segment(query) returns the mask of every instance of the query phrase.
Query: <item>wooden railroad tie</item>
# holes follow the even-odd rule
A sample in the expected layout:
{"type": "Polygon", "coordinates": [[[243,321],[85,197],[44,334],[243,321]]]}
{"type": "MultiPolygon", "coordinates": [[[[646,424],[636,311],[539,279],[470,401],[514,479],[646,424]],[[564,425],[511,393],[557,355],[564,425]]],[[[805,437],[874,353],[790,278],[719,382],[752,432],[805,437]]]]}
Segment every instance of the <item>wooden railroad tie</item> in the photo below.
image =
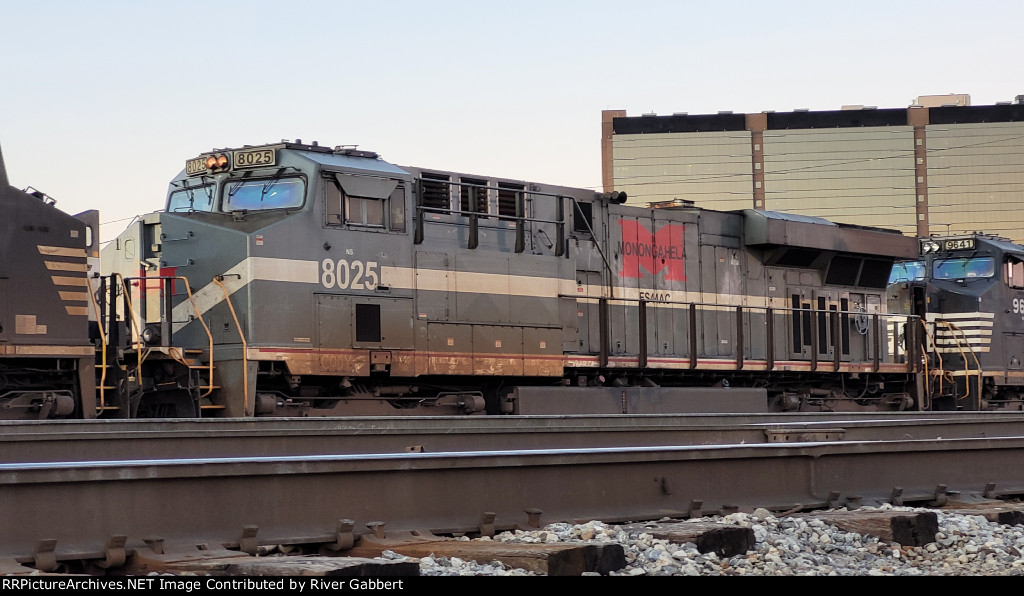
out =
{"type": "Polygon", "coordinates": [[[345,556],[368,557],[379,557],[386,550],[410,557],[422,558],[427,556],[457,558],[484,564],[496,561],[506,566],[523,569],[552,576],[573,576],[588,572],[595,572],[604,575],[610,572],[623,569],[626,565],[624,548],[618,544],[574,543],[508,543],[478,540],[468,541],[436,536],[424,531],[411,532],[389,532],[387,539],[365,534],[355,547],[345,552],[345,556]]]}
{"type": "Polygon", "coordinates": [[[983,517],[989,522],[1007,525],[1024,525],[1024,504],[990,499],[954,498],[949,500],[943,511],[956,514],[967,515],[975,515],[983,517]]]}
{"type": "Polygon", "coordinates": [[[251,577],[292,576],[406,577],[419,575],[419,564],[411,561],[384,561],[344,556],[254,556],[243,552],[218,548],[201,550],[184,546],[178,547],[171,545],[158,553],[148,549],[137,549],[134,556],[128,561],[124,571],[133,575],[144,575],[152,572],[177,574],[182,573],[209,576],[247,576],[251,577]]]}
{"type": "Polygon", "coordinates": [[[714,522],[659,522],[654,524],[634,524],[622,526],[625,531],[638,530],[651,535],[657,539],[662,539],[677,544],[692,543],[696,545],[699,552],[706,554],[713,552],[720,557],[730,557],[743,554],[756,548],[755,534],[751,528],[714,522]]]}
{"type": "Polygon", "coordinates": [[[258,556],[244,555],[239,557],[181,562],[164,568],[165,572],[175,573],[186,572],[193,574],[207,576],[263,577],[298,576],[314,577],[320,576],[359,577],[411,577],[420,575],[419,564],[414,561],[384,561],[353,557],[299,556],[258,556]]]}
{"type": "Polygon", "coordinates": [[[817,519],[835,526],[844,531],[874,536],[886,542],[893,542],[906,546],[922,546],[935,542],[938,529],[937,513],[930,511],[888,511],[872,512],[861,510],[853,511],[835,511],[795,514],[791,517],[803,519],[817,519]]]}

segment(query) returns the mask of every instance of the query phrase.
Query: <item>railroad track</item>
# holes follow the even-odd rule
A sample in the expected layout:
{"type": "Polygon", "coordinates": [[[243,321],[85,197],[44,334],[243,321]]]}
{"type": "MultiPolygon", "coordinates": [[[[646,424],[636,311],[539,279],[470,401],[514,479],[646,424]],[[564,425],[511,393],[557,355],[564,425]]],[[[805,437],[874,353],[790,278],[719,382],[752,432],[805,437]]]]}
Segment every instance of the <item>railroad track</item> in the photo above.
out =
{"type": "Polygon", "coordinates": [[[168,420],[0,421],[0,463],[224,457],[351,454],[356,453],[442,452],[496,449],[534,449],[783,443],[815,441],[865,441],[914,439],[1014,437],[1024,430],[1024,412],[984,412],[969,414],[953,412],[906,413],[822,414],[725,414],[487,417],[442,418],[422,417],[337,418],[168,420]]]}
{"type": "Polygon", "coordinates": [[[42,435],[40,425],[5,425],[5,460],[0,466],[0,507],[11,513],[4,521],[0,561],[50,570],[84,561],[94,569],[116,569],[136,557],[204,558],[225,550],[253,554],[262,545],[288,545],[343,554],[368,540],[383,540],[409,533],[478,536],[515,528],[537,528],[556,521],[630,521],[689,517],[762,507],[778,511],[879,503],[941,504],[950,496],[996,498],[1024,494],[1024,470],[1015,464],[1024,456],[1024,437],[1018,416],[942,417],[929,414],[925,417],[857,417],[719,418],[717,431],[709,418],[566,418],[475,420],[464,429],[453,426],[450,419],[406,419],[384,423],[350,420],[223,423],[94,423],[59,425],[56,435],[42,435]],[[8,447],[19,445],[37,457],[12,456],[8,447]],[[297,432],[322,429],[316,441],[297,432]],[[177,456],[166,455],[174,443],[179,447],[177,456]]]}

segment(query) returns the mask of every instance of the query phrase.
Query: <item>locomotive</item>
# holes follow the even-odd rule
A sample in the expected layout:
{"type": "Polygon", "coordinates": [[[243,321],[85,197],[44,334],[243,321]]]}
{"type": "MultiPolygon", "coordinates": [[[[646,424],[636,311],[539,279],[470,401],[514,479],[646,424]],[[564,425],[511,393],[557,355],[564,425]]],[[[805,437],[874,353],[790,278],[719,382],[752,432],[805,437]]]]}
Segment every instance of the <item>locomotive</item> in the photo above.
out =
{"type": "Polygon", "coordinates": [[[922,324],[924,345],[920,348],[927,368],[925,398],[931,401],[923,406],[936,410],[1009,408],[1020,409],[1024,394],[1024,247],[997,236],[977,232],[922,238],[918,258],[896,263],[893,270],[888,300],[890,308],[914,314],[922,324]]]}
{"type": "Polygon", "coordinates": [[[844,409],[903,409],[919,407],[920,365],[895,338],[917,329],[908,315],[887,312],[886,286],[894,262],[917,255],[917,240],[895,232],[766,211],[715,212],[679,200],[645,207],[624,205],[625,195],[425,168],[396,166],[365,150],[293,142],[212,150],[191,159],[170,183],[165,210],[141,216],[101,251],[100,315],[106,371],[97,402],[118,416],[250,416],[518,414],[844,409]]]}
{"type": "MultiPolygon", "coordinates": [[[[19,393],[20,409],[0,390],[0,417],[227,417],[381,415],[594,414],[754,411],[917,410],[948,405],[942,398],[950,357],[938,363],[926,313],[887,289],[893,266],[919,257],[919,241],[894,231],[761,210],[710,211],[679,200],[642,206],[624,205],[626,195],[388,163],[371,151],[285,141],[209,151],[188,160],[170,183],[164,210],[139,216],[100,251],[99,266],[88,264],[99,239],[80,221],[4,184],[5,201],[34,201],[67,226],[77,285],[88,291],[66,296],[87,309],[63,313],[6,282],[0,288],[21,305],[0,315],[6,330],[15,312],[34,313],[37,326],[65,329],[79,359],[50,366],[76,379],[61,409],[46,408],[43,393],[19,393]]],[[[54,276],[30,268],[29,222],[21,216],[3,231],[5,264],[38,285],[54,276]]],[[[23,336],[9,331],[0,338],[5,370],[23,336]]],[[[1006,406],[1006,402],[958,400],[951,407],[1006,406]]],[[[36,370],[33,380],[57,376],[36,370]]]]}
{"type": "Polygon", "coordinates": [[[91,210],[73,217],[57,209],[54,200],[43,192],[31,188],[21,191],[9,185],[3,160],[0,154],[0,245],[0,418],[95,417],[95,349],[90,337],[90,294],[86,277],[98,262],[98,212],[91,210]]]}

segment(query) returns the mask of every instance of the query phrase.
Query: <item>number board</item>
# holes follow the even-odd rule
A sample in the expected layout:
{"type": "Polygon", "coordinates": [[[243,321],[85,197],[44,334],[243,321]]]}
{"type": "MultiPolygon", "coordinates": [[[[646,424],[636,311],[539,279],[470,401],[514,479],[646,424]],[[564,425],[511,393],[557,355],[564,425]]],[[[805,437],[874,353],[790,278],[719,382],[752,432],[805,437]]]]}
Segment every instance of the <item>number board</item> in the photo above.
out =
{"type": "Polygon", "coordinates": [[[207,171],[206,162],[206,156],[191,159],[186,161],[186,175],[191,176],[198,174],[204,173],[207,171]]]}
{"type": "Polygon", "coordinates": [[[949,240],[944,241],[944,249],[948,251],[963,250],[973,250],[975,247],[975,242],[973,238],[969,239],[949,240]]]}
{"type": "Polygon", "coordinates": [[[255,149],[253,150],[240,150],[234,152],[233,163],[235,169],[252,168],[268,166],[272,166],[276,164],[276,152],[272,149],[255,149]]]}

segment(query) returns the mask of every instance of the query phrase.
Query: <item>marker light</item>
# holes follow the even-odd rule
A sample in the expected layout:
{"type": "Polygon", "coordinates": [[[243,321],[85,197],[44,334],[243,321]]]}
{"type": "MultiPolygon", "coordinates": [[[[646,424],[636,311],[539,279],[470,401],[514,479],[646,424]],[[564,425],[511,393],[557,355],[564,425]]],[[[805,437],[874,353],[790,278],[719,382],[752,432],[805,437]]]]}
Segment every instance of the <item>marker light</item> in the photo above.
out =
{"type": "Polygon", "coordinates": [[[205,164],[207,169],[211,171],[217,171],[226,169],[229,163],[228,157],[224,154],[218,155],[211,155],[206,158],[205,164]]]}

